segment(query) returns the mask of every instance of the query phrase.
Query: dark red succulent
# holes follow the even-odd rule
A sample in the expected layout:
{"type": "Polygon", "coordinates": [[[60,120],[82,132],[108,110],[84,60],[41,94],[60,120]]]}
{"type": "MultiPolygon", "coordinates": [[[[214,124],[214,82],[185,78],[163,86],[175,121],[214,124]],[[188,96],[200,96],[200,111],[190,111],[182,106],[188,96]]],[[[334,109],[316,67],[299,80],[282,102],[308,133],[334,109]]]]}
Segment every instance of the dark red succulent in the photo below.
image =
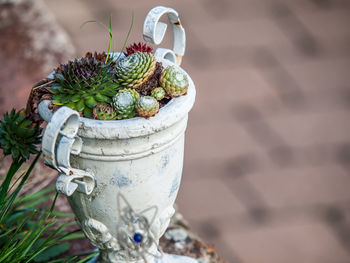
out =
{"type": "Polygon", "coordinates": [[[153,48],[144,43],[138,42],[140,43],[135,43],[127,47],[126,48],[126,52],[124,52],[125,56],[128,56],[134,53],[139,52],[144,52],[151,53],[153,50],[153,48]]]}

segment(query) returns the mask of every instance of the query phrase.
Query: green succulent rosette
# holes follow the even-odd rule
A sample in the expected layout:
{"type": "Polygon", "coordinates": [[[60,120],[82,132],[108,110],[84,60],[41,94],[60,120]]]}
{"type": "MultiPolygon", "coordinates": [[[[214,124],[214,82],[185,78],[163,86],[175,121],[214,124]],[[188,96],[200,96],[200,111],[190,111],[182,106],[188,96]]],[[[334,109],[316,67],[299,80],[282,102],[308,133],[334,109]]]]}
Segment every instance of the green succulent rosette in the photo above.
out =
{"type": "Polygon", "coordinates": [[[139,100],[140,96],[140,95],[136,90],[129,88],[125,88],[127,89],[122,89],[118,92],[126,92],[130,93],[132,97],[133,97],[135,102],[137,102],[139,100]]]}
{"type": "Polygon", "coordinates": [[[148,118],[154,116],[159,110],[159,104],[157,100],[154,97],[150,96],[143,96],[137,101],[136,105],[136,109],[137,113],[140,117],[142,117],[148,118]]]}
{"type": "Polygon", "coordinates": [[[122,90],[117,93],[113,98],[113,104],[112,102],[113,107],[117,112],[118,119],[126,119],[135,117],[136,113],[135,104],[136,106],[137,98],[134,93],[130,92],[127,88],[126,90],[122,90]]]}
{"type": "Polygon", "coordinates": [[[151,93],[151,96],[155,98],[155,99],[159,101],[160,100],[161,100],[165,97],[166,93],[164,89],[162,87],[158,87],[158,88],[153,89],[151,93]]]}
{"type": "Polygon", "coordinates": [[[55,83],[49,88],[52,94],[52,100],[53,104],[61,106],[66,106],[83,113],[84,116],[91,118],[93,114],[93,108],[100,103],[110,103],[113,97],[119,89],[119,86],[116,81],[114,75],[114,70],[112,66],[101,61],[96,60],[93,56],[92,58],[85,58],[77,59],[61,66],[55,70],[54,77],[55,83]]]}
{"type": "Polygon", "coordinates": [[[155,70],[156,66],[156,61],[153,55],[148,53],[142,52],[137,52],[130,55],[118,61],[116,67],[116,78],[118,83],[121,87],[132,88],[136,89],[147,81],[153,74],[155,70]]]}
{"type": "Polygon", "coordinates": [[[16,112],[14,109],[9,113],[4,114],[3,118],[0,122],[0,147],[5,155],[11,154],[14,160],[24,159],[25,160],[29,158],[31,154],[39,153],[36,146],[41,143],[41,133],[42,129],[32,122],[25,117],[25,111],[23,110],[16,112]]]}
{"type": "Polygon", "coordinates": [[[174,97],[180,96],[186,94],[189,84],[188,77],[181,71],[176,67],[174,66],[167,66],[162,72],[159,80],[162,88],[166,91],[169,96],[174,97]]]}
{"type": "Polygon", "coordinates": [[[98,104],[94,107],[93,112],[93,118],[99,120],[116,120],[117,118],[117,113],[112,106],[105,104],[98,104]]]}

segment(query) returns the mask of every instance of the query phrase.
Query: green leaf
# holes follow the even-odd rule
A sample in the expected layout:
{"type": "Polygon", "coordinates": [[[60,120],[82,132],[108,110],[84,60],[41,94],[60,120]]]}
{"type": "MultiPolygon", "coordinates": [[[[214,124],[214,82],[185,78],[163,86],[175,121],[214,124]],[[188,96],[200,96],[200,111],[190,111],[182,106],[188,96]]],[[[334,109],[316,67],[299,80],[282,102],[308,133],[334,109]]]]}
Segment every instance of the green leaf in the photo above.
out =
{"type": "Polygon", "coordinates": [[[92,258],[100,252],[95,252],[91,254],[85,258],[80,260],[77,262],[75,263],[81,263],[88,262],[86,261],[92,258]]]}
{"type": "Polygon", "coordinates": [[[47,249],[45,250],[37,256],[34,259],[35,262],[46,262],[51,259],[58,256],[63,253],[67,251],[70,247],[70,244],[67,242],[65,242],[47,249]]]}
{"type": "Polygon", "coordinates": [[[88,97],[85,101],[86,106],[89,106],[87,107],[92,108],[97,105],[97,104],[96,100],[92,97],[88,97]]]}
{"type": "MultiPolygon", "coordinates": [[[[11,181],[13,177],[20,168],[24,162],[24,160],[22,159],[18,161],[13,161],[9,169],[5,179],[1,185],[0,188],[0,203],[3,208],[3,203],[8,191],[11,181]]],[[[1,219],[0,222],[1,224],[1,219]]]]}
{"type": "Polygon", "coordinates": [[[35,129],[26,128],[18,127],[16,131],[16,133],[19,137],[24,138],[28,138],[34,135],[36,131],[35,130],[35,129]]]}
{"type": "Polygon", "coordinates": [[[74,110],[76,110],[75,105],[75,103],[71,102],[73,103],[68,103],[63,106],[66,106],[74,110]]]}
{"type": "Polygon", "coordinates": [[[76,94],[74,95],[69,99],[73,102],[77,102],[81,99],[81,95],[80,94],[76,94]]]}
{"type": "Polygon", "coordinates": [[[43,197],[41,196],[46,196],[47,199],[51,198],[52,195],[50,194],[49,193],[54,191],[55,187],[56,186],[52,185],[50,186],[45,188],[37,192],[30,194],[25,195],[20,197],[15,200],[14,204],[17,204],[22,203],[22,205],[26,206],[26,202],[30,202],[29,203],[33,200],[38,200],[36,199],[43,197]]]}
{"type": "Polygon", "coordinates": [[[84,117],[90,118],[94,115],[91,113],[93,113],[91,108],[85,107],[83,113],[84,113],[84,117]]]}
{"type": "Polygon", "coordinates": [[[52,102],[54,104],[60,106],[64,104],[60,99],[53,99],[52,102]]]}
{"type": "Polygon", "coordinates": [[[85,105],[85,103],[84,99],[80,99],[75,105],[76,110],[79,112],[80,112],[84,109],[85,105]]]}
{"type": "Polygon", "coordinates": [[[54,83],[50,88],[51,91],[55,91],[60,89],[63,87],[58,83],[54,83]]]}
{"type": "Polygon", "coordinates": [[[54,77],[59,79],[63,81],[65,79],[63,75],[58,73],[56,73],[55,72],[54,77]]]}
{"type": "Polygon", "coordinates": [[[101,94],[97,94],[94,98],[95,98],[95,100],[101,103],[106,102],[108,102],[110,99],[108,97],[101,94]]]}
{"type": "MultiPolygon", "coordinates": [[[[1,209],[0,218],[0,225],[5,217],[6,217],[7,213],[12,205],[19,192],[20,191],[27,180],[31,172],[38,160],[41,154],[41,152],[37,154],[37,155],[24,175],[21,181],[16,189],[14,190],[4,204],[0,198],[0,203],[2,207],[1,209]]],[[[23,158],[20,162],[24,162],[23,158]]],[[[16,170],[17,171],[19,168],[16,170]]]]}
{"type": "MultiPolygon", "coordinates": [[[[75,214],[74,216],[74,213],[70,213],[55,211],[53,211],[52,214],[53,216],[61,218],[74,218],[75,214]]],[[[75,222],[72,223],[76,224],[75,222]]]]}
{"type": "Polygon", "coordinates": [[[80,239],[85,238],[85,234],[81,233],[77,233],[75,234],[71,234],[68,236],[64,238],[62,238],[62,241],[64,241],[76,239],[80,239]]]}

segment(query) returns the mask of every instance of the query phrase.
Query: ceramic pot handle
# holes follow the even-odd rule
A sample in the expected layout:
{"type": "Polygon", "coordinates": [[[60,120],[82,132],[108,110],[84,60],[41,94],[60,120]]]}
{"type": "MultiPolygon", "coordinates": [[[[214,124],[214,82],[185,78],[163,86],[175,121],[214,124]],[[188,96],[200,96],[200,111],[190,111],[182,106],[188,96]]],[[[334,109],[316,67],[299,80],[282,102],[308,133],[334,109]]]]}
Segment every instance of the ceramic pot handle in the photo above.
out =
{"type": "Polygon", "coordinates": [[[56,188],[59,192],[68,196],[72,195],[77,190],[88,195],[93,191],[95,180],[91,171],[85,171],[72,168],[70,164],[70,154],[78,155],[80,153],[82,146],[82,142],[81,138],[77,136],[80,122],[80,116],[77,112],[67,107],[60,107],[53,115],[48,108],[48,101],[44,101],[40,103],[38,108],[40,113],[48,123],[45,130],[42,141],[42,150],[44,158],[44,162],[61,173],[56,183],[56,188]]]}
{"type": "Polygon", "coordinates": [[[167,28],[167,24],[159,21],[161,17],[165,14],[167,14],[169,21],[172,26],[174,43],[173,44],[173,50],[162,48],[157,48],[154,55],[157,57],[164,58],[169,60],[179,65],[180,65],[185,52],[186,42],[186,37],[184,27],[183,29],[178,13],[174,9],[162,6],[158,6],[150,10],[145,19],[143,27],[143,34],[144,40],[153,44],[159,45],[162,41],[164,37],[167,28]]]}

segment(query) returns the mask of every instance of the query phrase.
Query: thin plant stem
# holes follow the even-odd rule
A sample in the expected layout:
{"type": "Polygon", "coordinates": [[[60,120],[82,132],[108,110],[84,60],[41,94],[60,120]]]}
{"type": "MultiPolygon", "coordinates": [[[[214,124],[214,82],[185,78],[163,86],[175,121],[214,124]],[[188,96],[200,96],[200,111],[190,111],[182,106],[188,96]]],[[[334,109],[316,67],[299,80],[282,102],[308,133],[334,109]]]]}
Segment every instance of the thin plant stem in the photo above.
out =
{"type": "Polygon", "coordinates": [[[112,16],[110,13],[109,20],[109,26],[107,26],[102,22],[98,20],[90,20],[83,23],[80,27],[81,28],[87,24],[88,23],[97,23],[103,27],[107,32],[108,30],[109,36],[109,40],[107,54],[105,61],[106,64],[108,61],[110,52],[112,48],[112,45],[115,49],[115,42],[112,31],[112,16]]]}
{"type": "Polygon", "coordinates": [[[134,10],[132,10],[132,15],[131,24],[129,30],[127,34],[127,36],[125,40],[121,51],[118,57],[117,56],[117,60],[119,59],[125,48],[130,35],[131,31],[133,27],[134,21],[134,10]]]}

